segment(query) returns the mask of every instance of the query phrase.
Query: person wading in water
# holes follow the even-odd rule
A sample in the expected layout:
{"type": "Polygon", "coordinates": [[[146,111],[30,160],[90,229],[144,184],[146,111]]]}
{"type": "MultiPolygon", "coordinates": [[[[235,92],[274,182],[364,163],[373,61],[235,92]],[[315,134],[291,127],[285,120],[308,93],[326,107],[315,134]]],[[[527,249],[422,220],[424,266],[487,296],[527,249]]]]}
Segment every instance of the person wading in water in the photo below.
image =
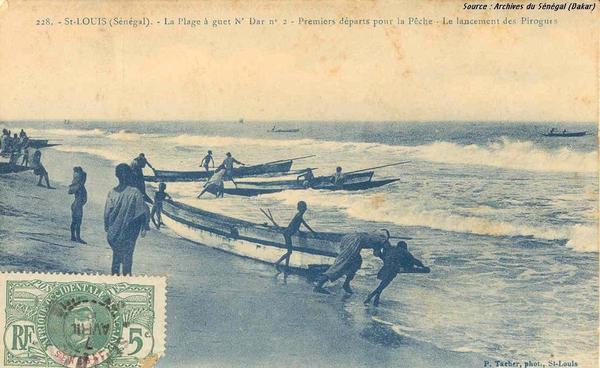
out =
{"type": "Polygon", "coordinates": [[[215,172],[208,181],[204,184],[204,188],[201,192],[196,198],[200,198],[205,192],[209,191],[215,194],[216,198],[223,197],[224,195],[224,184],[223,180],[225,173],[225,168],[221,164],[215,172]]]}
{"type": "Polygon", "coordinates": [[[285,241],[287,251],[280,259],[275,262],[275,266],[278,271],[281,272],[280,267],[280,263],[285,260],[285,272],[287,273],[289,269],[289,264],[290,258],[292,254],[293,249],[292,242],[292,236],[299,232],[300,225],[304,225],[307,229],[313,233],[315,232],[306,222],[303,217],[303,216],[307,210],[307,204],[303,201],[299,201],[297,205],[297,209],[298,211],[292,219],[287,227],[283,230],[283,234],[285,241]]]}
{"type": "Polygon", "coordinates": [[[240,165],[245,166],[245,164],[237,160],[232,156],[230,152],[226,152],[226,157],[221,165],[225,168],[225,172],[224,179],[232,182],[235,186],[237,189],[237,185],[233,179],[233,169],[234,169],[233,165],[236,164],[240,165]]]}
{"type": "Polygon", "coordinates": [[[138,235],[144,236],[149,227],[149,212],[148,208],[144,202],[144,197],[138,188],[134,187],[131,183],[133,174],[129,165],[123,163],[118,165],[115,170],[115,175],[120,183],[108,193],[107,199],[105,204],[104,219],[104,227],[107,234],[107,240],[113,251],[113,258],[111,271],[113,275],[131,275],[132,271],[133,254],[138,235]]]}
{"type": "Polygon", "coordinates": [[[370,303],[371,299],[373,299],[373,305],[378,306],[381,293],[393,280],[399,272],[411,272],[426,273],[430,272],[430,269],[424,265],[421,261],[415,258],[408,250],[406,242],[400,240],[395,247],[387,246],[382,249],[380,256],[384,263],[377,275],[377,278],[381,281],[378,287],[368,295],[364,302],[366,304],[370,303]]]}
{"type": "Polygon", "coordinates": [[[372,249],[374,255],[380,256],[383,247],[389,246],[389,231],[384,230],[385,235],[376,232],[368,233],[354,233],[343,236],[340,242],[340,252],[331,266],[320,276],[313,291],[327,294],[331,293],[322,287],[328,281],[334,281],[345,275],[346,276],[343,288],[348,294],[354,293],[350,287],[350,283],[362,265],[362,258],[360,253],[364,249],[372,249]]]}

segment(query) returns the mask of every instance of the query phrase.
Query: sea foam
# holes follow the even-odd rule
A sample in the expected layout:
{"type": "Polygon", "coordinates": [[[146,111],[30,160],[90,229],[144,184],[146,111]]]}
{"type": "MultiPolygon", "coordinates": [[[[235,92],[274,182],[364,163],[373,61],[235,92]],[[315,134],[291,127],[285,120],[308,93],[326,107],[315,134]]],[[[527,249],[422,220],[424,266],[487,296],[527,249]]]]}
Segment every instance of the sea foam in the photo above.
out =
{"type": "Polygon", "coordinates": [[[512,237],[532,237],[544,240],[568,240],[567,247],[579,252],[598,252],[598,235],[597,226],[591,225],[580,225],[552,226],[543,224],[537,225],[495,220],[493,212],[486,217],[480,216],[467,216],[454,213],[446,209],[433,209],[414,202],[400,203],[388,200],[383,193],[361,196],[342,194],[324,193],[311,190],[307,191],[290,191],[272,194],[269,197],[283,202],[288,205],[292,206],[302,199],[312,205],[322,207],[334,207],[342,210],[349,216],[360,220],[378,222],[386,222],[401,226],[414,226],[452,232],[501,237],[507,236],[512,237]]]}
{"type": "Polygon", "coordinates": [[[344,142],[309,139],[287,140],[214,136],[184,135],[167,138],[170,143],[185,146],[222,147],[256,146],[263,147],[288,147],[292,146],[301,147],[321,155],[331,152],[345,151],[351,154],[375,153],[391,160],[412,158],[426,161],[459,165],[470,165],[495,167],[505,169],[544,172],[566,172],[597,173],[597,152],[580,152],[565,147],[553,150],[541,147],[530,141],[513,141],[505,138],[487,145],[462,145],[452,142],[440,141],[428,144],[415,146],[407,146],[360,142],[344,142]]]}

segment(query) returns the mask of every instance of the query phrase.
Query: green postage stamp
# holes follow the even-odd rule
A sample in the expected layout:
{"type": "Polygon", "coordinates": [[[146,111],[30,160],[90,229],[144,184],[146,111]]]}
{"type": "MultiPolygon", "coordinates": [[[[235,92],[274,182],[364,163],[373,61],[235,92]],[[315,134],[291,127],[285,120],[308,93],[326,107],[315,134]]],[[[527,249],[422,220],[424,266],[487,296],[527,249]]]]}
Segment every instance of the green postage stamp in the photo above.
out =
{"type": "Polygon", "coordinates": [[[95,367],[101,368],[116,367],[137,367],[164,354],[166,297],[166,280],[162,277],[121,277],[117,276],[20,273],[0,273],[0,322],[4,339],[0,349],[3,367],[70,367],[74,368],[95,367]]]}

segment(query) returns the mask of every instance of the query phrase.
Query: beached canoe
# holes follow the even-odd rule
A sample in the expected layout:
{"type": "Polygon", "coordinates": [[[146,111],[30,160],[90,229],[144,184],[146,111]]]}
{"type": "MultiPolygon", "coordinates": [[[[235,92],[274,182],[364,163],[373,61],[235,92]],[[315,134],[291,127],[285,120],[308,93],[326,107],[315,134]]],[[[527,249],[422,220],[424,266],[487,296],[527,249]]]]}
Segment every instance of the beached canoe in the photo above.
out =
{"type": "MultiPolygon", "coordinates": [[[[278,260],[286,251],[285,241],[281,229],[271,225],[255,223],[207,211],[171,200],[166,200],[163,205],[162,220],[173,231],[184,238],[202,245],[222,250],[226,252],[272,264],[278,260]]],[[[315,234],[302,231],[292,237],[294,249],[290,261],[290,267],[304,270],[322,272],[327,266],[332,264],[339,251],[339,243],[344,234],[331,232],[319,232],[315,234]]],[[[426,273],[426,270],[404,270],[403,273],[426,273]]]]}
{"type": "Polygon", "coordinates": [[[12,165],[6,162],[0,162],[0,174],[15,173],[30,170],[34,169],[33,168],[19,165],[12,165]]]}
{"type": "MultiPolygon", "coordinates": [[[[176,171],[154,170],[155,176],[144,176],[144,181],[155,182],[186,182],[207,180],[214,174],[214,170],[204,171],[176,171]]],[[[287,160],[277,162],[255,165],[238,167],[233,169],[233,177],[247,177],[278,173],[286,173],[290,171],[293,161],[294,160],[287,160]]]]}
{"type": "MultiPolygon", "coordinates": [[[[292,180],[282,180],[260,181],[235,181],[239,185],[247,185],[259,187],[285,189],[304,189],[306,188],[302,180],[290,179],[292,180]]],[[[368,171],[366,172],[361,172],[344,175],[344,182],[346,183],[370,181],[375,171],[368,171]]],[[[315,187],[332,183],[333,176],[317,176],[311,181],[310,186],[315,187]]]]}
{"type": "MultiPolygon", "coordinates": [[[[187,205],[173,201],[165,201],[163,205],[162,219],[165,224],[177,234],[191,241],[238,255],[269,263],[275,263],[286,251],[285,241],[281,230],[271,225],[254,223],[210,212],[187,205]]],[[[300,232],[292,237],[294,252],[290,260],[290,266],[297,268],[307,269],[315,265],[328,265],[332,263],[339,250],[339,242],[343,234],[337,233],[318,233],[300,232]]]]}
{"type": "MultiPolygon", "coordinates": [[[[366,190],[383,186],[401,180],[397,178],[392,179],[376,180],[370,180],[358,182],[345,183],[341,185],[335,185],[330,183],[311,187],[312,188],[298,187],[280,188],[258,187],[248,187],[226,188],[224,190],[224,194],[249,197],[275,193],[281,192],[287,190],[296,190],[311,189],[337,191],[355,191],[366,190]]],[[[216,194],[216,189],[213,187],[209,187],[207,191],[212,194],[216,194]]]]}
{"type": "Polygon", "coordinates": [[[584,136],[588,133],[585,131],[581,131],[577,132],[564,132],[548,133],[544,133],[543,136],[548,137],[579,137],[584,136]]]}

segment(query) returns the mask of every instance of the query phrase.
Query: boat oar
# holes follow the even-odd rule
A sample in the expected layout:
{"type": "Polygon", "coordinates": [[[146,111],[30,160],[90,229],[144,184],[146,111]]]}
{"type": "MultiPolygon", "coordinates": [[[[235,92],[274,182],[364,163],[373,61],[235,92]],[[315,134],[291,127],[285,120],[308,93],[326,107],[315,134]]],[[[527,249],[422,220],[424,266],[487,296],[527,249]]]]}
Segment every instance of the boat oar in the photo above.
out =
{"type": "Polygon", "coordinates": [[[373,170],[388,167],[395,166],[408,163],[412,161],[402,161],[396,163],[388,164],[374,167],[362,169],[344,173],[345,174],[359,173],[360,172],[373,170]]]}
{"type": "Polygon", "coordinates": [[[314,157],[317,155],[307,155],[309,156],[294,157],[296,158],[283,159],[275,161],[265,163],[262,165],[266,165],[278,163],[288,161],[292,161],[314,157]]]}
{"type": "Polygon", "coordinates": [[[273,223],[273,225],[279,228],[280,227],[275,221],[272,216],[272,214],[270,214],[270,209],[268,214],[265,210],[264,210],[261,208],[259,208],[262,213],[273,223]]]}

